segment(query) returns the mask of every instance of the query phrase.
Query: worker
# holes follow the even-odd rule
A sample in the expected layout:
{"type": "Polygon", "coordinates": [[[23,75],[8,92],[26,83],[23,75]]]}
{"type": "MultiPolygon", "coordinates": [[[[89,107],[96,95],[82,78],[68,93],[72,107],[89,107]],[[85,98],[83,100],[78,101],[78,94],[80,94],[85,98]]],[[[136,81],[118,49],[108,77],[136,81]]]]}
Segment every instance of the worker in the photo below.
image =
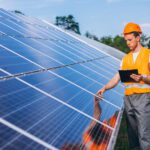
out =
{"type": "MultiPolygon", "coordinates": [[[[142,32],[141,28],[138,24],[131,22],[124,27],[123,35],[128,47],[129,47],[130,51],[128,54],[123,57],[122,62],[120,66],[121,70],[127,70],[138,69],[138,74],[131,74],[130,76],[133,80],[135,82],[130,82],[124,83],[125,87],[125,94],[124,98],[125,110],[127,125],[128,136],[130,148],[132,150],[150,150],[150,50],[142,46],[140,41],[142,32]]],[[[112,79],[101,89],[97,92],[98,96],[102,99],[104,92],[108,90],[113,88],[119,83],[120,79],[119,73],[116,73],[112,79]]]]}

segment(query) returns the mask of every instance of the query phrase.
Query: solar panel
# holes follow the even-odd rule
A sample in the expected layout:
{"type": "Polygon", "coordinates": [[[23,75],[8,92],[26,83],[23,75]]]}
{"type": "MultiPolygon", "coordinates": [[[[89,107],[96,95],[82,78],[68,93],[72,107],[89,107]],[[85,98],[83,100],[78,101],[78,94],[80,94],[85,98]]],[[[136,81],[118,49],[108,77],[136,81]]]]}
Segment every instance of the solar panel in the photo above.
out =
{"type": "Polygon", "coordinates": [[[123,88],[120,84],[114,89],[105,93],[103,99],[97,102],[98,97],[94,94],[110,80],[118,69],[120,61],[91,45],[50,24],[44,21],[22,15],[17,15],[0,8],[0,62],[0,136],[0,144],[3,149],[74,149],[72,148],[81,149],[89,148],[94,144],[100,149],[112,149],[115,142],[115,135],[118,129],[122,112],[123,104],[122,96],[123,94],[123,88]],[[89,137],[92,139],[93,143],[89,146],[88,141],[89,137]]]}

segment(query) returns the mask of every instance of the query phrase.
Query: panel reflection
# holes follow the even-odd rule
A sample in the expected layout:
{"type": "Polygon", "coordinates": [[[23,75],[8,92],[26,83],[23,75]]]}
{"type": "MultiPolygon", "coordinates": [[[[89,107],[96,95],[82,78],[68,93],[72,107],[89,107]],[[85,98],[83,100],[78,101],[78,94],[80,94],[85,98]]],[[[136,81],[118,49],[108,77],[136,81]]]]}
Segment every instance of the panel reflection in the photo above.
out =
{"type": "Polygon", "coordinates": [[[89,125],[88,125],[83,133],[82,138],[82,142],[80,143],[65,143],[61,148],[61,150],[106,150],[108,146],[112,132],[112,129],[107,127],[106,125],[107,125],[113,128],[115,127],[116,122],[118,114],[118,111],[115,112],[109,119],[105,120],[101,123],[99,121],[101,117],[102,109],[101,105],[100,104],[101,99],[96,96],[94,98],[94,107],[93,118],[97,119],[96,120],[92,120],[89,125]]]}

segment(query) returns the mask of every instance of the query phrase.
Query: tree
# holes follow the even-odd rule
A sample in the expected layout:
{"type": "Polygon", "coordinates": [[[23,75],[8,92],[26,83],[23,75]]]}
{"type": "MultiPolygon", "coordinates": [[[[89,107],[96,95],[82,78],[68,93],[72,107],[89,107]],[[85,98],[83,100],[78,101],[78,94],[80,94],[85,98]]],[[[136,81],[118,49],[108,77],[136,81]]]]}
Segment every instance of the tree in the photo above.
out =
{"type": "MultiPolygon", "coordinates": [[[[99,39],[97,36],[93,35],[87,31],[85,34],[85,36],[89,38],[100,42],[104,44],[108,45],[117,49],[123,52],[128,53],[130,51],[123,37],[118,35],[117,35],[114,37],[109,36],[105,36],[99,39]]],[[[141,42],[144,47],[150,48],[150,37],[146,36],[147,35],[142,35],[141,38],[141,42]]]]}
{"type": "Polygon", "coordinates": [[[55,25],[59,26],[67,30],[69,30],[73,31],[78,34],[80,34],[79,23],[77,22],[75,22],[75,20],[73,16],[71,15],[67,15],[69,16],[57,16],[55,20],[55,25]]]}
{"type": "Polygon", "coordinates": [[[113,47],[115,47],[115,48],[120,50],[126,53],[130,52],[129,51],[129,48],[128,48],[126,43],[123,37],[118,35],[114,37],[113,42],[113,47]]]}
{"type": "Polygon", "coordinates": [[[91,34],[87,31],[85,34],[86,37],[92,39],[92,34],[91,34]]]}
{"type": "Polygon", "coordinates": [[[25,15],[25,14],[18,10],[15,10],[11,12],[18,14],[25,15]]]}
{"type": "Polygon", "coordinates": [[[96,41],[99,41],[99,38],[95,35],[93,35],[87,31],[85,34],[86,37],[92,39],[96,41]]]}
{"type": "Polygon", "coordinates": [[[100,42],[110,46],[113,46],[113,38],[110,36],[105,36],[101,38],[100,41],[100,42]]]}
{"type": "Polygon", "coordinates": [[[150,39],[147,45],[147,46],[150,50],[150,39]]]}
{"type": "Polygon", "coordinates": [[[150,48],[150,44],[149,46],[150,42],[150,37],[149,37],[146,35],[142,34],[141,38],[141,42],[144,47],[146,47],[150,48]]]}
{"type": "Polygon", "coordinates": [[[100,42],[115,48],[121,50],[119,51],[124,51],[122,52],[128,53],[129,52],[129,48],[128,48],[124,39],[124,38],[118,35],[114,37],[114,38],[110,36],[106,36],[101,38],[100,41],[100,42]]]}

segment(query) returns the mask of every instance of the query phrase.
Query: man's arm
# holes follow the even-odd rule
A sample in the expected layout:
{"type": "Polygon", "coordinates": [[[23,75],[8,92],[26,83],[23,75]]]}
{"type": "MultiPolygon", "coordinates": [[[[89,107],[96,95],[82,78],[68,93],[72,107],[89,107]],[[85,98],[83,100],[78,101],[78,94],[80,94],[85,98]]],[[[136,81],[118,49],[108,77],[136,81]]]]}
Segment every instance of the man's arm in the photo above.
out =
{"type": "Polygon", "coordinates": [[[142,80],[144,82],[147,84],[150,84],[150,76],[146,76],[148,77],[143,77],[142,80]]]}
{"type": "Polygon", "coordinates": [[[112,79],[101,89],[97,92],[97,95],[102,98],[102,96],[105,91],[115,87],[118,83],[120,80],[120,78],[119,73],[116,73],[112,79]]]}
{"type": "MultiPolygon", "coordinates": [[[[146,76],[148,77],[143,77],[142,80],[144,82],[147,84],[150,84],[150,76],[146,76]]],[[[150,72],[150,54],[149,56],[149,65],[148,63],[149,70],[150,72]]]]}
{"type": "Polygon", "coordinates": [[[150,76],[147,76],[145,77],[141,75],[131,74],[133,75],[129,76],[137,82],[143,81],[144,83],[149,84],[150,84],[150,76]]]}

